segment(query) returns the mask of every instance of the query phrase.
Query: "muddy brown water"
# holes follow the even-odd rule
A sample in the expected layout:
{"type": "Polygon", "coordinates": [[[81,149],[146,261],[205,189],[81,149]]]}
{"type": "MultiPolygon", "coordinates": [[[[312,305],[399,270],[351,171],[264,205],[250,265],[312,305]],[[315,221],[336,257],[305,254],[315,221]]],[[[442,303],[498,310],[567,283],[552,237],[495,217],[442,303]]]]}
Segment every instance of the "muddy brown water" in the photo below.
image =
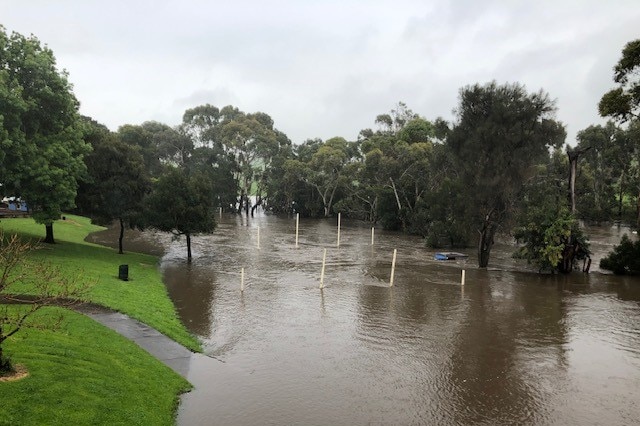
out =
{"type": "MultiPolygon", "coordinates": [[[[640,423],[640,279],[602,274],[596,268],[600,257],[618,243],[624,228],[589,228],[595,255],[591,274],[574,273],[567,276],[549,276],[520,272],[526,266],[511,259],[512,245],[497,244],[488,271],[475,268],[472,250],[468,263],[433,261],[434,251],[424,247],[421,239],[377,230],[373,247],[369,228],[343,224],[340,247],[336,247],[336,221],[300,221],[299,247],[295,248],[295,220],[262,215],[252,219],[225,215],[214,235],[193,238],[194,262],[187,266],[184,241],[174,241],[162,234],[127,235],[130,250],[165,251],[160,265],[168,290],[186,327],[202,339],[207,357],[194,357],[188,377],[196,389],[182,398],[177,422],[182,425],[329,425],[406,424],[631,425],[640,423]],[[324,290],[318,289],[323,249],[328,248],[324,290]],[[393,248],[398,250],[394,287],[388,288],[393,248]],[[245,291],[240,293],[240,270],[245,267],[245,291]],[[466,286],[460,286],[461,269],[466,269],[466,286]],[[256,244],[260,228],[260,249],[256,244]]],[[[105,243],[111,240],[107,233],[94,239],[105,243]]]]}

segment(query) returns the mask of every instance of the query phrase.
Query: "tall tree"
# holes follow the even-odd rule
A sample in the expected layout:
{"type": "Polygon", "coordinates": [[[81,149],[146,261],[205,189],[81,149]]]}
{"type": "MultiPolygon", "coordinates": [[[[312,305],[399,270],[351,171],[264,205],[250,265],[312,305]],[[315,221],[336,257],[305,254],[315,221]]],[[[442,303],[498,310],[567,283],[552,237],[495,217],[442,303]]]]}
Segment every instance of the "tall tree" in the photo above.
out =
{"type": "Polygon", "coordinates": [[[123,244],[125,225],[132,226],[141,225],[142,215],[141,216],[143,198],[150,190],[151,184],[146,171],[142,154],[133,146],[126,144],[118,139],[117,135],[107,131],[100,137],[92,137],[93,151],[84,158],[88,169],[88,177],[80,186],[78,193],[78,206],[82,212],[87,214],[99,223],[108,224],[115,220],[119,222],[120,227],[119,240],[119,253],[123,254],[123,244]]]}
{"type": "Polygon", "coordinates": [[[78,112],[79,103],[73,94],[66,72],[57,70],[54,53],[33,36],[25,37],[14,32],[9,37],[2,26],[0,28],[0,97],[7,102],[7,107],[2,109],[2,119],[0,123],[0,142],[2,146],[2,171],[0,177],[5,188],[26,200],[36,221],[46,226],[45,242],[54,243],[53,222],[61,217],[62,210],[73,207],[79,179],[86,171],[82,157],[91,149],[83,140],[82,126],[78,112]]]}
{"type": "Polygon", "coordinates": [[[468,205],[478,232],[478,265],[483,268],[488,265],[495,234],[513,211],[513,204],[517,200],[523,184],[535,171],[534,166],[547,156],[549,148],[563,144],[565,133],[562,124],[554,120],[555,106],[544,91],[530,94],[519,84],[498,85],[495,81],[483,86],[477,85],[464,87],[460,92],[460,103],[456,112],[457,122],[448,137],[447,144],[456,159],[464,187],[470,201],[468,205]]]}
{"type": "Polygon", "coordinates": [[[624,199],[629,195],[634,196],[629,184],[631,171],[635,156],[631,155],[635,151],[636,142],[632,138],[629,132],[617,126],[610,120],[605,126],[591,126],[577,133],[577,150],[586,150],[583,157],[583,168],[590,179],[585,179],[590,187],[583,189],[585,193],[578,201],[580,217],[592,220],[610,220],[615,217],[621,221],[623,213],[624,199]]]}

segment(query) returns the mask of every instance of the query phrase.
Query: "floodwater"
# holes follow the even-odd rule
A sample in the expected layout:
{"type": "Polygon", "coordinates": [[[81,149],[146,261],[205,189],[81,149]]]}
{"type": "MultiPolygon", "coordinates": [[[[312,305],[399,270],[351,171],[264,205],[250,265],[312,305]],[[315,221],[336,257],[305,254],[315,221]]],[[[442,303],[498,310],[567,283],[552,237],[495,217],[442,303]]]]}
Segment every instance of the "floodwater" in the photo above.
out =
{"type": "Polygon", "coordinates": [[[640,278],[619,277],[598,273],[598,259],[618,242],[622,231],[616,228],[588,229],[595,253],[592,273],[549,276],[516,271],[527,267],[511,259],[512,245],[496,245],[488,270],[477,269],[472,249],[468,263],[433,261],[433,251],[424,247],[421,239],[377,230],[373,247],[370,229],[344,223],[338,248],[335,221],[300,221],[299,247],[295,247],[295,220],[270,216],[246,217],[224,216],[214,235],[193,238],[194,262],[187,266],[185,244],[157,234],[149,237],[152,244],[167,249],[160,265],[170,294],[186,327],[202,339],[207,357],[194,356],[188,378],[196,388],[183,396],[177,420],[180,425],[469,425],[632,425],[640,423],[640,278]],[[327,248],[324,289],[319,289],[323,249],[327,248]],[[398,250],[393,288],[389,286],[393,248],[398,250]],[[462,268],[466,271],[466,285],[460,286],[462,268]],[[241,293],[241,268],[245,268],[244,289],[241,293]]]}

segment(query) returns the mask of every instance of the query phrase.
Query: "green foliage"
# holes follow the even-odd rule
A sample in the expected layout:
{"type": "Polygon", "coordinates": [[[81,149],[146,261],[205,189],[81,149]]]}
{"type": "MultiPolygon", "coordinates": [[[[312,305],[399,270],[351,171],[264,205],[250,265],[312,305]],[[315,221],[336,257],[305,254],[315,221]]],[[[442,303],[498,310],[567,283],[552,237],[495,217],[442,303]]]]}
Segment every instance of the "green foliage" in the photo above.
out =
{"type": "Polygon", "coordinates": [[[591,221],[606,221],[615,218],[621,220],[625,212],[624,198],[626,194],[634,194],[633,181],[634,152],[638,143],[633,136],[632,130],[619,128],[612,122],[608,122],[605,126],[590,126],[577,134],[578,144],[577,149],[586,151],[581,155],[577,183],[577,209],[581,218],[591,221]]]}
{"type": "Polygon", "coordinates": [[[466,195],[462,184],[460,180],[444,178],[438,189],[429,193],[422,209],[429,212],[429,218],[427,232],[423,234],[427,239],[427,245],[432,248],[449,247],[453,248],[468,247],[471,241],[470,231],[472,228],[469,217],[466,216],[466,195]]]}
{"type": "Polygon", "coordinates": [[[207,174],[200,172],[191,173],[181,168],[170,168],[155,184],[153,190],[145,199],[146,225],[164,232],[171,232],[177,239],[182,235],[186,236],[187,244],[188,261],[191,262],[192,257],[191,248],[191,236],[202,233],[212,233],[216,226],[214,211],[214,183],[207,174]]]}
{"type": "Polygon", "coordinates": [[[620,122],[624,122],[639,118],[640,111],[640,80],[637,73],[640,69],[640,39],[628,42],[622,51],[622,56],[614,68],[614,80],[619,86],[604,94],[599,103],[598,110],[601,116],[606,117],[611,117],[620,122]]]}
{"type": "Polygon", "coordinates": [[[138,222],[144,196],[150,189],[150,182],[146,172],[142,155],[133,147],[120,141],[117,136],[106,131],[100,137],[94,136],[92,143],[93,151],[84,158],[88,171],[88,177],[80,185],[77,204],[81,212],[88,214],[100,224],[109,224],[115,219],[120,219],[132,225],[138,222]]]}
{"type": "Polygon", "coordinates": [[[0,26],[0,98],[2,102],[0,137],[2,151],[0,179],[5,186],[5,190],[20,196],[27,201],[35,219],[40,223],[49,225],[59,218],[62,210],[73,207],[79,178],[87,171],[82,158],[91,148],[82,140],[82,126],[78,113],[78,102],[72,92],[66,73],[57,70],[53,52],[40,44],[39,40],[33,36],[27,37],[14,33],[9,36],[0,26]]]}
{"type": "Polygon", "coordinates": [[[519,84],[500,85],[493,82],[486,85],[467,86],[460,91],[460,104],[457,111],[458,121],[448,137],[446,145],[451,151],[459,172],[468,201],[467,208],[479,233],[479,266],[487,267],[494,236],[500,226],[509,219],[524,183],[535,172],[535,166],[548,158],[548,149],[561,145],[566,135],[562,124],[554,120],[555,105],[544,91],[530,94],[519,84]]]}
{"type": "Polygon", "coordinates": [[[600,268],[612,271],[618,275],[629,275],[640,274],[640,241],[632,242],[629,237],[625,234],[622,238],[619,245],[615,246],[612,252],[600,261],[600,268]]]}
{"type": "Polygon", "coordinates": [[[563,208],[558,211],[546,209],[538,209],[528,213],[526,222],[514,230],[514,236],[516,240],[524,245],[517,250],[513,257],[525,259],[538,267],[541,271],[558,272],[569,272],[565,265],[573,266],[573,261],[583,259],[589,255],[589,244],[576,219],[567,209],[563,208]],[[569,260],[568,256],[572,256],[569,260]]]}

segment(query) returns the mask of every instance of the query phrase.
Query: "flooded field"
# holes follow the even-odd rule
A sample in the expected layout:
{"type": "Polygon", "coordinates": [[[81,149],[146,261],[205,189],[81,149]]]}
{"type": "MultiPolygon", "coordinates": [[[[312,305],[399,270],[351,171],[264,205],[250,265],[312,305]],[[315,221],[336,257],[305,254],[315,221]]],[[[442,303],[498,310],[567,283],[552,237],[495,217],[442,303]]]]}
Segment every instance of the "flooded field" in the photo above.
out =
{"type": "Polygon", "coordinates": [[[488,270],[477,269],[473,250],[467,263],[433,261],[434,251],[426,248],[420,238],[376,231],[373,247],[369,228],[344,223],[338,248],[335,221],[301,221],[298,248],[295,244],[295,219],[261,216],[251,219],[225,215],[213,236],[194,237],[194,263],[187,265],[184,241],[174,241],[163,235],[143,235],[138,242],[166,249],[160,265],[170,294],[186,326],[203,340],[207,357],[194,357],[188,379],[197,387],[183,398],[178,417],[179,425],[229,425],[284,424],[319,425],[432,424],[633,425],[640,419],[640,280],[598,273],[599,258],[618,242],[621,230],[615,228],[589,229],[595,255],[591,274],[574,273],[568,276],[546,276],[516,271],[526,267],[511,260],[512,245],[497,245],[488,270]],[[394,286],[388,287],[393,249],[398,249],[394,286]],[[323,291],[319,289],[323,249],[328,248],[323,291]],[[245,269],[244,292],[240,292],[241,268],[245,269]],[[466,285],[460,286],[461,269],[466,269],[466,285]]]}

